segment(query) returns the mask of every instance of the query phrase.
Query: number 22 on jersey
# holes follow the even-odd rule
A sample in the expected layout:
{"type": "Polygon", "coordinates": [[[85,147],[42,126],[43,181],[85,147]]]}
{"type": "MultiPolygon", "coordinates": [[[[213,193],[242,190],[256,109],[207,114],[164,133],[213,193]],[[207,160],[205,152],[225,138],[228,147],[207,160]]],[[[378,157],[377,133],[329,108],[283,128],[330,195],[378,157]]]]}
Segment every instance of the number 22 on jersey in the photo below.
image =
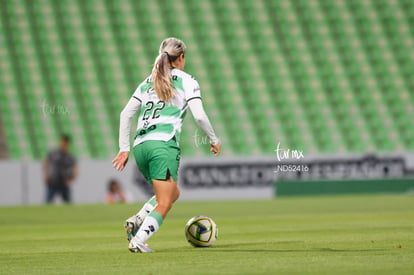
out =
{"type": "Polygon", "coordinates": [[[161,101],[159,101],[156,103],[155,103],[152,101],[148,101],[145,105],[145,109],[143,114],[142,119],[144,122],[144,128],[146,128],[149,124],[149,120],[159,118],[160,114],[159,113],[165,106],[165,102],[161,101]]]}

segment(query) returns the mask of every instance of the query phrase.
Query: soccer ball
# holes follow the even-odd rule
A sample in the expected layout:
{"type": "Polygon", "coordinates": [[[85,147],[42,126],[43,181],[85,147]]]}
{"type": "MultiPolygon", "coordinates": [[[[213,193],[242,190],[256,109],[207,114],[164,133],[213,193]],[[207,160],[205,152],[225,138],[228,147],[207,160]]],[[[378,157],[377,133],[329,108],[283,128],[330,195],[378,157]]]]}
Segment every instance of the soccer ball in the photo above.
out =
{"type": "Polygon", "coordinates": [[[214,221],[210,218],[206,216],[197,216],[190,219],[187,223],[185,227],[185,236],[189,243],[196,247],[207,247],[212,245],[215,241],[217,237],[218,233],[217,227],[214,221]]]}

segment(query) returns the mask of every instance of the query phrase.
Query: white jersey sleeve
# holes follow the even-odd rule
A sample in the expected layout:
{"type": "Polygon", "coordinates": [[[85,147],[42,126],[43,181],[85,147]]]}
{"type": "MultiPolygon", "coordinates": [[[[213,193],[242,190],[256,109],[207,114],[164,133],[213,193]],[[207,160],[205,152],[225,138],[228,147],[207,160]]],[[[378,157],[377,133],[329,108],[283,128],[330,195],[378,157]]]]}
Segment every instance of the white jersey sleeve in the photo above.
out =
{"type": "Polygon", "coordinates": [[[194,79],[192,78],[188,81],[184,82],[184,85],[185,99],[187,102],[193,99],[197,99],[197,98],[201,99],[199,83],[194,79]]]}
{"type": "Polygon", "coordinates": [[[209,138],[210,139],[210,143],[214,145],[219,143],[219,141],[215,134],[212,126],[204,110],[201,98],[201,94],[199,84],[195,79],[191,79],[191,81],[188,81],[184,86],[185,94],[185,98],[188,104],[190,110],[195,120],[198,125],[209,138]]]}
{"type": "Polygon", "coordinates": [[[198,98],[190,98],[190,101],[187,101],[191,112],[195,120],[198,125],[209,138],[210,140],[210,144],[215,145],[219,143],[219,140],[216,136],[212,126],[205,112],[202,104],[201,97],[196,97],[198,98]]]}
{"type": "Polygon", "coordinates": [[[119,141],[119,147],[121,152],[130,151],[130,137],[131,125],[132,119],[136,113],[140,111],[142,100],[140,99],[139,86],[124,108],[120,115],[119,141]]]}

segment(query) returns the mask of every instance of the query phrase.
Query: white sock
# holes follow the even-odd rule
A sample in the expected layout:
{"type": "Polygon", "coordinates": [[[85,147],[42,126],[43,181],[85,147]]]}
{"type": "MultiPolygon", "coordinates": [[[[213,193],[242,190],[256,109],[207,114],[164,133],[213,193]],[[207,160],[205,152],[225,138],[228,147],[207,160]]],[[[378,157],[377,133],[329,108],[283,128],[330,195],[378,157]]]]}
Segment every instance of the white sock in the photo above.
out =
{"type": "Polygon", "coordinates": [[[145,219],[151,212],[155,207],[157,203],[156,201],[156,197],[154,196],[149,199],[135,216],[137,217],[138,226],[142,226],[141,225],[145,219]]]}
{"type": "Polygon", "coordinates": [[[161,214],[154,210],[146,217],[140,228],[135,236],[141,243],[146,243],[146,242],[154,233],[158,231],[159,227],[162,225],[163,221],[161,214]]]}

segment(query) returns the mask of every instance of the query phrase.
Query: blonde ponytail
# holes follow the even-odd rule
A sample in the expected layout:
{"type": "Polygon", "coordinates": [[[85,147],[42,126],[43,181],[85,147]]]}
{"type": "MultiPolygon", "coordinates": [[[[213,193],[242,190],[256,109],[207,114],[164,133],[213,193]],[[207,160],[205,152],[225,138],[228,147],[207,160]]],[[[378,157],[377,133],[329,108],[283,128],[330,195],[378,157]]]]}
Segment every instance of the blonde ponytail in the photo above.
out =
{"type": "Polygon", "coordinates": [[[166,38],[161,44],[159,50],[159,54],[155,60],[151,76],[153,84],[153,87],[159,99],[165,102],[169,101],[173,97],[175,96],[174,89],[172,83],[172,79],[171,73],[172,63],[182,54],[184,54],[185,48],[185,44],[180,40],[176,38],[166,38]]]}

